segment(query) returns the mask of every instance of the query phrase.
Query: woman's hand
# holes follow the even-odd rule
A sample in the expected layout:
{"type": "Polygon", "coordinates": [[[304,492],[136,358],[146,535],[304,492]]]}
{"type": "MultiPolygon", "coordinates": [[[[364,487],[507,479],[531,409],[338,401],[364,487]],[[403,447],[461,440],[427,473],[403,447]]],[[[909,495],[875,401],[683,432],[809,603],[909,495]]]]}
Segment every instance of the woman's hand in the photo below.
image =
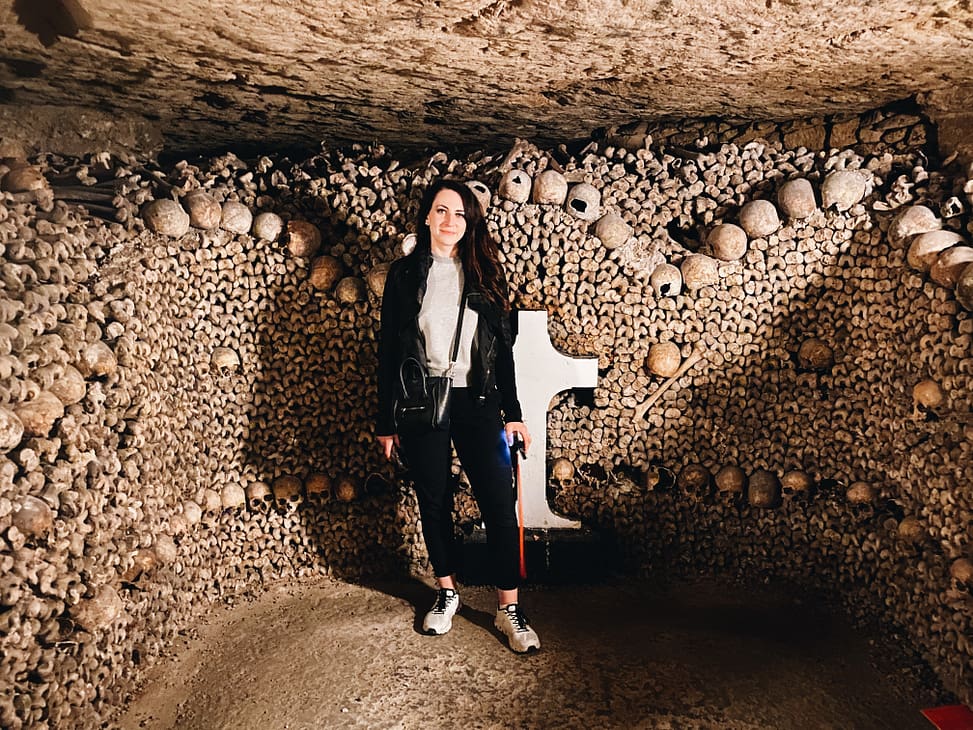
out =
{"type": "Polygon", "coordinates": [[[524,443],[524,455],[526,456],[531,442],[531,438],[528,430],[526,426],[523,422],[508,422],[504,427],[506,439],[508,446],[512,446],[514,441],[515,434],[519,434],[524,443]]]}
{"type": "Polygon", "coordinates": [[[393,449],[399,449],[400,443],[398,435],[397,435],[385,436],[377,436],[378,440],[383,449],[386,460],[392,460],[393,449]]]}

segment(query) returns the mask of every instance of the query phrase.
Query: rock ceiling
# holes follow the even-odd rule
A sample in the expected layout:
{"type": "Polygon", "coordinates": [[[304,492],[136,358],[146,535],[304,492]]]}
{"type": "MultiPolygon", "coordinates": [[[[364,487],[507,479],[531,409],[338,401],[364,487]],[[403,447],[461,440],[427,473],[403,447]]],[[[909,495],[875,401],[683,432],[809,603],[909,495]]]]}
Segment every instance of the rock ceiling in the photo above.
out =
{"type": "Polygon", "coordinates": [[[968,0],[783,0],[690,2],[686,0],[346,0],[342,2],[189,0],[0,0],[0,131],[8,136],[31,109],[52,110],[58,124],[108,118],[112,124],[149,122],[171,150],[207,150],[237,144],[285,146],[377,140],[400,149],[492,147],[522,136],[545,146],[589,135],[596,128],[632,121],[716,117],[733,120],[784,119],[858,111],[913,97],[934,113],[962,112],[973,98],[973,4],[968,0]]]}

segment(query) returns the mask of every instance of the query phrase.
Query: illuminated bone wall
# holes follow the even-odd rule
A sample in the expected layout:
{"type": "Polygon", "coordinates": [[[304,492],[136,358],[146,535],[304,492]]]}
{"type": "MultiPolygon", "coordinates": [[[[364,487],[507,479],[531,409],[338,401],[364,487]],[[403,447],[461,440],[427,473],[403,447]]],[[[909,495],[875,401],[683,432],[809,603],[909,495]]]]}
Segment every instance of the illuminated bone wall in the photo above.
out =
{"type": "MultiPolygon", "coordinates": [[[[0,697],[0,725],[99,727],[123,701],[144,669],[213,602],[230,602],[278,579],[401,573],[426,567],[416,508],[406,484],[381,460],[372,431],[380,296],[387,265],[400,254],[426,184],[442,174],[477,181],[519,308],[548,310],[552,342],[567,355],[598,357],[599,387],[557,396],[548,417],[549,498],[555,510],[614,536],[633,571],[785,581],[842,598],[851,614],[900,626],[949,689],[971,700],[971,407],[970,172],[957,163],[931,164],[922,119],[879,111],[859,119],[742,127],[726,125],[631,126],[584,143],[543,150],[521,141],[500,153],[451,158],[443,152],[407,165],[379,145],[327,151],[305,160],[224,157],[163,169],[150,161],[113,157],[8,159],[0,170],[3,293],[0,297],[0,561],[0,682],[14,690],[0,697]]],[[[467,528],[478,520],[468,491],[460,489],[459,524],[467,528]]]]}

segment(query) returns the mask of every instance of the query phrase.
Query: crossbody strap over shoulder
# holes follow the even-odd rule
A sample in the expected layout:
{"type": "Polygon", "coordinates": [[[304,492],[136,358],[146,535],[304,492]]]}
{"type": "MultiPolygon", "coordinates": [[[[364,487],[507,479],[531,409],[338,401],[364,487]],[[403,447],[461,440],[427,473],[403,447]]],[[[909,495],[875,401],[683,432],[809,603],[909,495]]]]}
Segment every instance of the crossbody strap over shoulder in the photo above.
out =
{"type": "Polygon", "coordinates": [[[462,326],[467,299],[467,291],[464,285],[463,292],[461,298],[456,327],[453,339],[449,365],[443,376],[452,379],[456,363],[461,335],[462,326]]]}

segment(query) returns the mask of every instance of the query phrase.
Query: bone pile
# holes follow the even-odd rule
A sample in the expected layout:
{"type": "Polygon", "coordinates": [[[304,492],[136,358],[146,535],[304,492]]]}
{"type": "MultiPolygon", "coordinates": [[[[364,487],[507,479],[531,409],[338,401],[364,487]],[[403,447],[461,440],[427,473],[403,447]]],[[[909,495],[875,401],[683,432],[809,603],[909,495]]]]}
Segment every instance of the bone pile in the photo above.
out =
{"type": "MultiPolygon", "coordinates": [[[[899,626],[947,687],[970,702],[973,614],[971,351],[973,171],[953,163],[933,170],[921,152],[926,130],[914,119],[874,113],[847,134],[855,147],[793,148],[794,126],[781,125],[745,142],[739,130],[701,126],[685,139],[645,129],[551,151],[520,141],[504,152],[454,159],[443,153],[406,165],[379,144],[327,151],[301,161],[269,156],[246,162],[231,154],[166,170],[150,162],[112,157],[7,159],[0,169],[0,236],[3,290],[0,300],[0,655],[0,726],[95,728],[110,719],[147,668],[215,602],[231,603],[280,578],[342,577],[426,570],[417,509],[407,483],[382,460],[374,439],[376,342],[385,273],[406,247],[422,190],[441,174],[472,181],[501,249],[517,308],[549,310],[552,342],[567,354],[599,358],[599,387],[556,397],[548,419],[549,477],[555,510],[616,535],[633,570],[782,581],[839,598],[854,617],[899,626]]],[[[480,521],[468,490],[459,490],[458,523],[468,529],[480,521]]]]}

